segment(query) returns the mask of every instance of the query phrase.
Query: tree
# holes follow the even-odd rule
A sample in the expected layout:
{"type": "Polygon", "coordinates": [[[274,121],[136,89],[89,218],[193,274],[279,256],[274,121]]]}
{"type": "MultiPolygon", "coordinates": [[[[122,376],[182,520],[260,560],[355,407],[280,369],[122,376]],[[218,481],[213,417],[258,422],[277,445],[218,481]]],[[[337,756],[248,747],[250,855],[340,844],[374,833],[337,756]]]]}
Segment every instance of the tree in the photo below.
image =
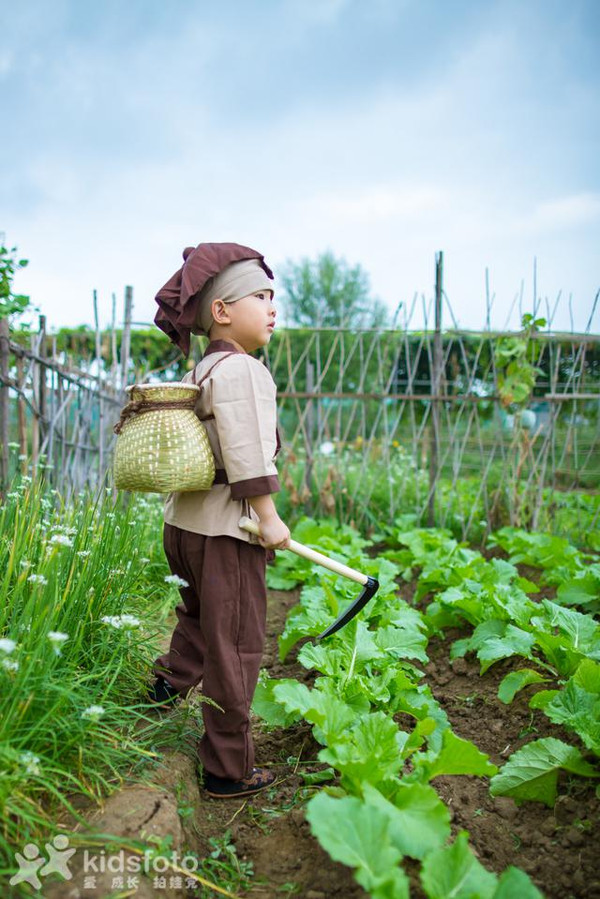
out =
{"type": "Polygon", "coordinates": [[[300,327],[345,328],[351,329],[376,328],[385,325],[388,317],[388,311],[384,304],[370,295],[369,276],[359,264],[351,267],[343,257],[336,258],[331,251],[326,251],[313,260],[304,257],[300,262],[287,261],[279,275],[285,291],[283,300],[286,313],[286,322],[300,327]]]}

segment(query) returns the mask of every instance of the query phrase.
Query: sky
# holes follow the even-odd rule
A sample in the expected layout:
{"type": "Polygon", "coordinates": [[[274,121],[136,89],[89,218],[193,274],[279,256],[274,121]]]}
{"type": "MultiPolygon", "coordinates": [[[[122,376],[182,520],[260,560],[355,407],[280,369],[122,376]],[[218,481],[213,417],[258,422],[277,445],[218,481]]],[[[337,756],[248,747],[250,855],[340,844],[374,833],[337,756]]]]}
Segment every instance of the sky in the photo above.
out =
{"type": "Polygon", "coordinates": [[[20,0],[19,5],[0,0],[0,85],[3,131],[0,147],[0,235],[30,261],[13,285],[47,316],[49,328],[94,323],[92,292],[97,291],[101,326],[110,322],[114,292],[121,324],[125,284],[134,286],[134,322],[151,322],[156,311],[155,293],[181,265],[183,248],[203,242],[234,241],[260,250],[277,275],[287,260],[312,259],[327,250],[368,272],[372,294],[419,328],[434,293],[435,252],[444,251],[445,325],[476,329],[486,324],[486,269],[492,306],[489,322],[493,328],[517,327],[520,312],[532,311],[535,287],[539,315],[553,310],[553,329],[600,331],[600,307],[588,323],[600,282],[600,2],[593,0],[224,0],[20,0]]]}

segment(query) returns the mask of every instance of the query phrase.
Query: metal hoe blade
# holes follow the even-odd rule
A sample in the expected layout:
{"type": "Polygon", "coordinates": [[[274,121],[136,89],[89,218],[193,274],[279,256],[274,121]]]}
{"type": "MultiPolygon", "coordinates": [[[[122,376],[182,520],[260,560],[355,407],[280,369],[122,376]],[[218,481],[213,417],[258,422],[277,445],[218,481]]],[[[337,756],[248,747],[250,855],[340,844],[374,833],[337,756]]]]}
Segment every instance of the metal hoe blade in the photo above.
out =
{"type": "Polygon", "coordinates": [[[331,625],[316,638],[319,641],[337,632],[354,618],[376,593],[379,588],[379,583],[377,579],[369,576],[362,592],[359,596],[331,625]]]}

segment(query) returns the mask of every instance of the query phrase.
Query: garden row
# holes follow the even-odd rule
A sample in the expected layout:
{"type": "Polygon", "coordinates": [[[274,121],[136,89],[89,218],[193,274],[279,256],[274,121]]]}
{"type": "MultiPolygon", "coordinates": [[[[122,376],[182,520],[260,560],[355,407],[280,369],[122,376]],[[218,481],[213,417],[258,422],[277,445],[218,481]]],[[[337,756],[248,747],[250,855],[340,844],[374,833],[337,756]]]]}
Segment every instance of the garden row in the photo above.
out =
{"type": "MultiPolygon", "coordinates": [[[[293,679],[262,679],[253,706],[268,726],[287,726],[302,719],[310,723],[324,764],[323,781],[338,779],[309,801],[306,814],[316,837],[332,858],[354,868],[356,880],[376,899],[409,896],[409,879],[401,864],[404,858],[419,860],[421,888],[429,898],[537,896],[541,895],[525,873],[511,866],[499,876],[485,869],[469,848],[467,832],[461,832],[450,845],[450,813],[431,784],[440,775],[473,775],[491,778],[491,795],[554,804],[560,770],[587,779],[600,777],[595,761],[600,752],[600,629],[589,611],[578,611],[573,606],[595,611],[600,583],[598,556],[579,552],[565,540],[506,529],[493,538],[511,559],[490,558],[457,543],[447,531],[386,528],[388,550],[376,561],[367,556],[368,543],[352,530],[305,521],[295,529],[295,536],[379,578],[380,590],[360,618],[323,643],[305,643],[296,656],[303,666],[318,673],[312,687],[293,679]],[[509,703],[519,691],[532,684],[551,686],[534,695],[530,704],[573,733],[573,743],[552,737],[534,740],[513,754],[499,771],[476,746],[454,734],[447,715],[424,680],[420,665],[426,664],[428,639],[466,623],[472,631],[452,646],[453,658],[476,652],[483,673],[498,661],[515,656],[524,658],[527,665],[508,674],[500,683],[499,700],[509,703]],[[541,584],[558,587],[556,600],[535,601],[539,586],[518,574],[517,562],[541,569],[541,584]],[[416,600],[422,611],[399,598],[397,578],[409,580],[418,573],[416,600]]],[[[318,634],[340,610],[353,591],[331,577],[316,577],[306,564],[285,553],[269,576],[270,587],[282,589],[303,582],[300,602],[291,612],[279,643],[281,659],[305,636],[318,634]]]]}

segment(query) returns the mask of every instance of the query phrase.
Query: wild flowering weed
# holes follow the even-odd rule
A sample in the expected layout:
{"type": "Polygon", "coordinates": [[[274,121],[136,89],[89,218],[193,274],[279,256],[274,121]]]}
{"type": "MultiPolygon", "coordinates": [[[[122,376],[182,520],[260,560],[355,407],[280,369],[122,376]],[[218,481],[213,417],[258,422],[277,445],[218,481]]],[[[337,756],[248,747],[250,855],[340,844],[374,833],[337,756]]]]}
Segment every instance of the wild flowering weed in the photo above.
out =
{"type": "Polygon", "coordinates": [[[54,651],[56,655],[61,655],[61,650],[60,648],[63,642],[69,639],[69,635],[61,632],[50,631],[47,635],[53,647],[54,651]]]}
{"type": "Polygon", "coordinates": [[[151,665],[158,651],[150,636],[158,634],[173,599],[163,580],[168,571],[162,548],[162,502],[145,499],[112,502],[112,489],[99,496],[75,496],[69,506],[39,478],[20,480],[6,496],[0,510],[0,534],[11,534],[11,540],[0,540],[0,769],[8,773],[0,779],[0,815],[5,824],[0,833],[0,865],[12,863],[14,846],[22,843],[23,834],[40,832],[43,822],[55,820],[55,804],[68,804],[67,792],[78,791],[95,798],[110,790],[110,782],[152,757],[158,746],[181,740],[183,718],[177,710],[168,722],[145,718],[145,682],[151,679],[151,665]],[[140,560],[139,547],[144,547],[146,562],[140,560]]]}
{"type": "Polygon", "coordinates": [[[81,717],[84,719],[88,719],[92,721],[97,721],[103,716],[105,712],[105,708],[100,705],[92,705],[83,710],[81,717]]]}
{"type": "Polygon", "coordinates": [[[140,620],[134,616],[126,613],[118,616],[103,616],[101,620],[106,623],[117,629],[138,627],[140,624],[140,620]]]}
{"type": "Polygon", "coordinates": [[[179,587],[188,587],[189,585],[187,581],[180,577],[176,575],[169,575],[164,578],[165,583],[171,584],[175,585],[179,587]]]}

